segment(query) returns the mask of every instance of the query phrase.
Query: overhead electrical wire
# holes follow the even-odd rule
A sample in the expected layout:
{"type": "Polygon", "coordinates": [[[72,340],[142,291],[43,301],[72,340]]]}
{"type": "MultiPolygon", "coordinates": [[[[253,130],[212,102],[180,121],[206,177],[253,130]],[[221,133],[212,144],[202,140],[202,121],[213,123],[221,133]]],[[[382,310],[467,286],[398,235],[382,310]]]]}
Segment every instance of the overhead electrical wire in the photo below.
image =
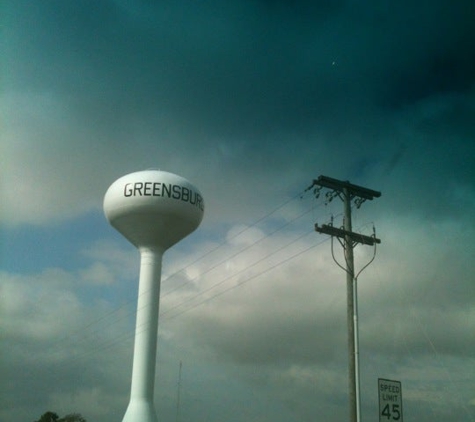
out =
{"type": "MultiPolygon", "coordinates": [[[[165,321],[174,319],[220,296],[253,280],[285,264],[303,254],[328,241],[330,239],[326,238],[314,244],[283,259],[278,263],[266,268],[261,271],[249,276],[235,285],[233,285],[224,290],[219,292],[214,295],[203,300],[175,314],[163,317],[165,321]]],[[[104,344],[100,345],[93,350],[88,350],[72,358],[78,360],[83,358],[111,348],[127,339],[134,337],[136,333],[132,331],[128,331],[122,333],[117,336],[107,340],[104,344]]],[[[259,261],[251,265],[251,267],[258,264],[281,251],[305,237],[311,233],[306,232],[282,247],[260,259],[259,261]]],[[[250,268],[247,267],[242,270],[228,277],[193,297],[193,300],[199,297],[238,275],[250,268]]],[[[141,326],[137,326],[136,329],[141,331],[146,329],[146,323],[141,326]]],[[[190,300],[186,300],[176,307],[179,307],[190,300]]],[[[168,313],[168,312],[161,313],[161,318],[168,313]]],[[[66,364],[70,363],[69,359],[66,364]]]]}
{"type": "MultiPolygon", "coordinates": [[[[64,345],[74,336],[80,335],[84,342],[90,341],[90,337],[108,327],[117,323],[118,319],[116,318],[106,326],[101,325],[100,323],[109,319],[136,300],[136,298],[134,298],[109,312],[95,319],[84,326],[80,327],[73,331],[69,331],[67,335],[50,344],[53,350],[60,345],[64,345]],[[89,329],[90,333],[87,332],[89,329]]],[[[198,262],[226,245],[226,243],[242,234],[261,223],[267,220],[274,214],[299,197],[300,196],[296,195],[283,203],[273,210],[257,220],[250,225],[236,233],[210,251],[208,251],[200,257],[174,273],[165,280],[168,280],[190,267],[192,265],[198,262]]],[[[232,255],[225,258],[217,264],[207,270],[208,272],[230,259],[240,254],[273,235],[316,208],[323,204],[317,204],[317,205],[293,218],[266,235],[232,255]]],[[[130,316],[134,312],[129,310],[125,315],[121,316],[119,320],[130,316]]],[[[133,333],[126,335],[126,337],[133,336],[133,333]]]]}
{"type": "Polygon", "coordinates": [[[272,256],[285,249],[296,242],[309,234],[309,232],[306,232],[300,235],[295,239],[274,251],[266,255],[253,263],[234,273],[214,284],[206,289],[201,291],[192,297],[179,303],[171,308],[168,309],[159,315],[163,316],[174,309],[178,308],[191,301],[213,290],[235,277],[239,275],[272,256]]]}
{"type": "MultiPolygon", "coordinates": [[[[308,214],[312,210],[306,210],[294,218],[288,221],[282,225],[278,227],[271,232],[266,234],[259,239],[252,243],[246,246],[234,253],[226,257],[210,267],[205,271],[197,276],[188,280],[176,288],[168,291],[161,296],[164,297],[180,289],[199,278],[217,268],[228,261],[238,256],[243,253],[262,242],[268,239],[288,226],[297,220],[308,214]]],[[[167,280],[176,275],[183,270],[179,270],[170,277],[167,280]]],[[[239,236],[238,234],[230,239],[233,239],[239,236]]],[[[200,262],[197,260],[192,263],[200,262]]],[[[189,266],[185,268],[185,269],[192,265],[191,263],[189,266]]],[[[225,242],[221,245],[224,246],[225,242]]],[[[244,231],[239,232],[243,233],[244,231]]]]}
{"type": "MultiPolygon", "coordinates": [[[[74,334],[81,333],[105,319],[109,318],[124,308],[131,304],[136,303],[136,298],[134,297],[108,312],[79,327],[72,331],[69,331],[67,337],[69,337],[74,334]]],[[[233,239],[265,220],[278,211],[297,198],[297,196],[294,196],[281,204],[277,207],[254,222],[228,238],[228,241],[233,239]]],[[[194,264],[200,261],[226,244],[225,240],[209,251],[206,252],[193,261],[187,264],[163,280],[162,283],[171,279],[194,264]]],[[[62,337],[59,341],[63,341],[62,337]]]]}
{"type": "MultiPolygon", "coordinates": [[[[200,306],[213,300],[261,276],[290,261],[330,239],[326,237],[324,240],[284,259],[279,263],[264,269],[216,293],[197,302],[199,298],[223,285],[228,281],[264,261],[274,254],[279,252],[290,246],[294,241],[265,256],[247,267],[221,280],[204,290],[199,292],[195,295],[180,302],[168,309],[161,312],[160,317],[161,322],[172,320],[181,316],[195,309],[200,306]],[[177,313],[172,313],[174,309],[178,309],[188,304],[191,304],[177,313]]],[[[285,202],[275,209],[254,222],[254,223],[244,228],[202,255],[173,273],[162,281],[167,281],[171,279],[192,266],[226,245],[228,241],[235,238],[268,219],[272,215],[296,198],[294,197],[285,202]]],[[[203,273],[193,279],[189,279],[178,287],[168,291],[163,294],[164,297],[180,289],[200,277],[218,267],[227,261],[250,249],[259,243],[288,226],[294,221],[311,211],[315,211],[315,207],[289,221],[282,226],[251,244],[236,252],[209,268],[203,273]]],[[[134,337],[135,333],[131,330],[126,332],[123,332],[101,344],[96,345],[93,349],[78,355],[73,360],[79,360],[96,353],[109,349],[126,340],[134,337]]],[[[136,300],[135,298],[78,330],[95,326],[99,322],[114,314],[136,300]]],[[[419,319],[419,326],[431,348],[440,362],[440,357],[434,344],[428,335],[419,319]]],[[[130,310],[123,318],[130,316],[130,310]]],[[[463,410],[468,411],[465,405],[463,410]]],[[[310,233],[305,233],[304,236],[308,235],[310,233]]],[[[66,364],[71,362],[69,359],[66,364]]]]}
{"type": "MultiPolygon", "coordinates": [[[[271,271],[278,267],[313,249],[323,243],[329,240],[325,239],[321,241],[308,247],[303,250],[296,253],[284,259],[279,263],[267,268],[259,273],[251,275],[251,276],[224,290],[219,292],[216,294],[203,300],[192,306],[182,311],[167,318],[165,315],[165,320],[173,319],[186,313],[205,303],[206,303],[220,296],[253,280],[258,277],[271,271]]],[[[300,236],[293,242],[291,244],[301,239],[310,233],[305,233],[304,235],[300,236]]],[[[241,271],[229,277],[234,277],[240,273],[248,269],[247,267],[241,271]]],[[[264,257],[263,259],[258,261],[254,264],[252,266],[259,263],[263,260],[269,257],[264,257]]],[[[213,289],[206,289],[203,294],[209,291],[213,289]]],[[[290,246],[290,244],[285,246],[286,247],[290,246]]],[[[278,252],[282,249],[280,249],[275,252],[278,252]]],[[[164,312],[163,315],[164,315],[168,312],[164,312]]],[[[193,298],[194,300],[198,295],[193,298]]],[[[223,282],[227,280],[226,278],[223,282]]]]}

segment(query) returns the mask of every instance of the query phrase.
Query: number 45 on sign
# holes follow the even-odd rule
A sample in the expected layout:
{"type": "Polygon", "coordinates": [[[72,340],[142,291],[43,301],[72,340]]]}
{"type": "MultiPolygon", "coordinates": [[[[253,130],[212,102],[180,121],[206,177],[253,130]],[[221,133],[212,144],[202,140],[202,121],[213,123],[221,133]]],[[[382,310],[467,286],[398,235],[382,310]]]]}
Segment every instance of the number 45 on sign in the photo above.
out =
{"type": "Polygon", "coordinates": [[[401,383],[398,381],[383,379],[378,379],[379,409],[379,421],[382,422],[394,421],[403,422],[402,405],[402,394],[401,383]]]}

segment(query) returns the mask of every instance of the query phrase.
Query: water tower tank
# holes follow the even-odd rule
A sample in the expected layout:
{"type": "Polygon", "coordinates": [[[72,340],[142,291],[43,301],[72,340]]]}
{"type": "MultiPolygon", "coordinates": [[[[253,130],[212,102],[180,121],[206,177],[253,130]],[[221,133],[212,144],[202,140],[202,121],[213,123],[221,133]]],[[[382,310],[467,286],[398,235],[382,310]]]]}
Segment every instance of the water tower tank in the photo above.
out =
{"type": "Polygon", "coordinates": [[[104,210],[107,218],[112,226],[125,236],[129,241],[137,247],[159,247],[164,251],[196,229],[203,218],[204,204],[202,196],[198,189],[183,177],[168,172],[156,170],[147,170],[129,174],[118,179],[109,187],[104,199],[104,210]]]}

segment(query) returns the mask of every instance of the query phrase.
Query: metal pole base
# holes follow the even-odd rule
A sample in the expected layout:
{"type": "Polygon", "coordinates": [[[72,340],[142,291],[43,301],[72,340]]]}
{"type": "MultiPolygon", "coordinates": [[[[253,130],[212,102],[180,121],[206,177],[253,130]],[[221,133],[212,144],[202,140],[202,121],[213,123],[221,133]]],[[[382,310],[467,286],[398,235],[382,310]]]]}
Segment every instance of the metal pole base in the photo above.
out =
{"type": "Polygon", "coordinates": [[[136,399],[129,403],[129,405],[122,421],[123,422],[158,422],[157,416],[154,408],[153,403],[144,400],[136,399]]]}

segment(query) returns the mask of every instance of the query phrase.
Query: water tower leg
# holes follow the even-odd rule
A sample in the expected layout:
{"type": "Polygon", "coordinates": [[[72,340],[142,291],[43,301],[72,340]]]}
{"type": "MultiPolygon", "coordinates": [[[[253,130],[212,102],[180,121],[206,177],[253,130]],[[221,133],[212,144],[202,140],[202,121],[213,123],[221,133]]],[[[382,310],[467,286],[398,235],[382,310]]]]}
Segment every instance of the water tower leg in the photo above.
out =
{"type": "Polygon", "coordinates": [[[153,400],[156,360],[159,304],[162,252],[156,249],[140,248],[141,257],[137,312],[134,351],[131,388],[130,401],[122,422],[158,422],[154,407],[153,400]]]}

